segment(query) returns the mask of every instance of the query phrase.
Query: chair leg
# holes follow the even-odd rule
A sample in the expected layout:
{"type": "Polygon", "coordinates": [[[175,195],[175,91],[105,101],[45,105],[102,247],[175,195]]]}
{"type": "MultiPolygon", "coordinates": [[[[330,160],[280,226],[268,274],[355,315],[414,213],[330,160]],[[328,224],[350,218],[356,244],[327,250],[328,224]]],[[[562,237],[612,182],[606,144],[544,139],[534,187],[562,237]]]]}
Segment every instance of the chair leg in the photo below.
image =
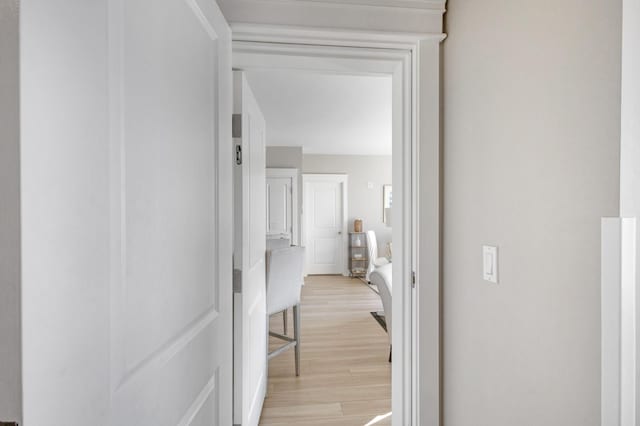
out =
{"type": "Polygon", "coordinates": [[[283,334],[286,335],[287,335],[288,329],[288,309],[285,309],[283,312],[283,330],[284,330],[283,334]]]}
{"type": "MultiPolygon", "coordinates": [[[[268,313],[266,316],[266,349],[265,372],[265,389],[266,389],[265,393],[268,394],[269,384],[268,386],[268,381],[269,359],[269,343],[270,321],[270,316],[268,313]]],[[[267,396],[266,394],[265,397],[267,396]]]]}
{"type": "Polygon", "coordinates": [[[300,376],[300,348],[301,344],[300,333],[300,304],[293,306],[293,310],[294,318],[293,317],[294,325],[294,338],[296,342],[295,349],[294,347],[295,353],[295,364],[296,376],[300,376]]]}
{"type": "Polygon", "coordinates": [[[389,357],[388,362],[391,363],[392,361],[392,346],[390,345],[389,357]]]}

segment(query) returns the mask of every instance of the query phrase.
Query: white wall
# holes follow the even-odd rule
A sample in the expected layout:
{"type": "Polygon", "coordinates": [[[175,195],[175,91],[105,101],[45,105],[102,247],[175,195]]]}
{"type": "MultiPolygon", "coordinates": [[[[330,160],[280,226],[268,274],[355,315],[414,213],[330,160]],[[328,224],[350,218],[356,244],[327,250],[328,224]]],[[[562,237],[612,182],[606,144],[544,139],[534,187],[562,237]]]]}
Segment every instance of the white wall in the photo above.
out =
{"type": "Polygon", "coordinates": [[[619,192],[620,48],[621,1],[580,0],[544,1],[455,0],[448,3],[443,71],[444,227],[443,233],[444,417],[446,426],[580,425],[595,426],[600,422],[600,217],[618,215],[619,192]],[[499,285],[491,285],[481,279],[481,245],[499,245],[499,285]]]}
{"type": "Polygon", "coordinates": [[[21,97],[22,217],[23,234],[22,263],[24,425],[31,426],[50,424],[83,425],[107,425],[110,388],[109,371],[109,189],[109,146],[107,138],[107,2],[79,0],[22,0],[21,5],[21,97]]]}
{"type": "Polygon", "coordinates": [[[20,159],[19,144],[20,140],[19,127],[19,28],[18,3],[12,0],[0,0],[0,421],[21,421],[21,382],[20,295],[20,159]]]}
{"type": "Polygon", "coordinates": [[[303,159],[303,152],[302,147],[288,147],[268,146],[266,149],[266,167],[271,168],[296,168],[300,170],[302,169],[303,159]]]}
{"type": "Polygon", "coordinates": [[[382,185],[392,183],[392,156],[324,155],[305,154],[303,164],[304,173],[315,173],[322,174],[327,173],[348,174],[348,211],[349,231],[353,231],[353,222],[356,218],[363,219],[364,230],[374,230],[377,237],[380,257],[386,254],[386,244],[391,241],[391,227],[387,227],[383,222],[382,195],[382,185]],[[368,188],[369,181],[373,184],[373,188],[368,188]]]}

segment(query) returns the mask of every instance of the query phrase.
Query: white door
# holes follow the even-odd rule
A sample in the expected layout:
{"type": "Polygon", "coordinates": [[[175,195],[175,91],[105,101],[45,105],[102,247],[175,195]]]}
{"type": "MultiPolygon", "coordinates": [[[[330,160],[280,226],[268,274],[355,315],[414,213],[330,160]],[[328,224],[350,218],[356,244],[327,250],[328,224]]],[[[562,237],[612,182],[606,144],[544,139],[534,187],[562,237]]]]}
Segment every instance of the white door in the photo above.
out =
{"type": "Polygon", "coordinates": [[[303,175],[304,192],[305,244],[307,252],[305,274],[345,274],[346,236],[346,216],[347,175],[326,175],[303,175]]]}
{"type": "Polygon", "coordinates": [[[232,170],[229,159],[232,154],[231,125],[231,61],[230,31],[214,0],[158,0],[151,3],[145,0],[112,0],[109,6],[111,157],[111,303],[110,322],[111,406],[109,425],[227,425],[231,423],[232,355],[232,325],[231,214],[232,170]]]}
{"type": "Polygon", "coordinates": [[[292,240],[292,178],[288,177],[267,177],[266,182],[267,222],[266,220],[267,231],[267,238],[284,238],[292,240]]]}
{"type": "Polygon", "coordinates": [[[234,300],[234,424],[240,424],[244,426],[257,426],[260,416],[266,391],[266,371],[267,341],[265,269],[265,224],[266,220],[265,195],[265,120],[243,73],[237,70],[234,74],[234,140],[236,148],[236,159],[234,185],[234,205],[236,221],[234,227],[234,266],[236,277],[234,300]]]}

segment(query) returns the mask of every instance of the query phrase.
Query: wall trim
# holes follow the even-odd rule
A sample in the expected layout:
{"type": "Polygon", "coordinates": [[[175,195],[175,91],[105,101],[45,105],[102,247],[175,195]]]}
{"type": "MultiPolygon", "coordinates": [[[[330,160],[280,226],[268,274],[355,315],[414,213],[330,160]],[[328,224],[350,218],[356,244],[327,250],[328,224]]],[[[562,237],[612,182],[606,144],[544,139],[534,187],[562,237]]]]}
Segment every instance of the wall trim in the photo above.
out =
{"type": "Polygon", "coordinates": [[[636,218],[621,218],[613,217],[601,219],[601,426],[636,426],[636,323],[636,218]]]}
{"type": "Polygon", "coordinates": [[[280,26],[284,28],[313,29],[322,28],[341,37],[348,31],[358,31],[370,34],[377,38],[385,39],[387,33],[395,34],[406,33],[410,34],[425,33],[440,35],[443,30],[443,15],[446,11],[446,0],[217,0],[221,8],[232,28],[239,24],[246,24],[280,26]]]}
{"type": "Polygon", "coordinates": [[[411,33],[352,30],[289,26],[246,23],[232,23],[231,26],[234,42],[245,41],[249,42],[298,44],[328,46],[361,47],[387,49],[404,49],[409,50],[414,49],[417,43],[424,41],[442,42],[447,36],[443,33],[411,33]]]}
{"type": "Polygon", "coordinates": [[[365,8],[381,8],[404,9],[417,9],[434,13],[441,14],[446,11],[445,6],[447,0],[258,0],[264,2],[298,4],[302,3],[322,5],[338,8],[350,8],[354,7],[365,8]]]}

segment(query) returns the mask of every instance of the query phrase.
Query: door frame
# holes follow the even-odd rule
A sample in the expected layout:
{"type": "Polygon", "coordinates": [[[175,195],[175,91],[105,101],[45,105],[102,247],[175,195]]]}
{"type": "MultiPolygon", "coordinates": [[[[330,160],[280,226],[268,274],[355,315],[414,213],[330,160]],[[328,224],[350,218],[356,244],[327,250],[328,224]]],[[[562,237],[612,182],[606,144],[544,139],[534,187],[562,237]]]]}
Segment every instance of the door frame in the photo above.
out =
{"type": "MultiPolygon", "coordinates": [[[[341,256],[340,267],[343,276],[349,276],[348,263],[345,256],[348,252],[348,193],[348,174],[311,174],[303,173],[303,204],[306,199],[306,183],[310,182],[327,181],[342,183],[343,187],[342,196],[342,236],[343,256],[341,256]]],[[[303,206],[302,223],[303,233],[302,234],[301,245],[306,248],[307,228],[308,223],[306,219],[305,209],[303,206]]],[[[305,261],[305,276],[308,276],[307,266],[305,261]]]]}
{"type": "Polygon", "coordinates": [[[233,302],[234,306],[233,345],[234,362],[233,375],[234,424],[249,426],[258,425],[267,391],[268,356],[268,320],[266,314],[266,245],[266,198],[264,193],[266,184],[266,121],[244,72],[237,70],[233,70],[233,110],[235,126],[232,133],[235,153],[240,146],[240,161],[234,161],[233,187],[234,231],[233,253],[234,283],[233,302]],[[259,370],[256,383],[257,389],[250,389],[247,382],[252,380],[252,369],[257,365],[259,370]],[[262,124],[262,133],[254,134],[253,127],[257,123],[262,124]],[[258,228],[254,228],[253,221],[255,213],[263,217],[257,222],[258,228]],[[262,181],[254,185],[257,176],[262,181]],[[260,321],[260,327],[255,326],[256,321],[260,321]],[[255,194],[256,189],[263,194],[255,194]],[[256,343],[255,336],[260,340],[256,343]]]}
{"type": "Polygon", "coordinates": [[[393,110],[393,140],[394,222],[393,232],[394,246],[394,257],[402,260],[401,267],[393,270],[394,289],[393,310],[402,314],[395,316],[393,339],[392,392],[393,425],[439,426],[441,421],[441,168],[440,101],[440,44],[446,36],[440,33],[398,33],[237,23],[231,25],[233,42],[233,67],[246,70],[298,70],[363,75],[391,75],[393,80],[394,105],[393,110]]]}
{"type": "Polygon", "coordinates": [[[299,191],[298,187],[299,171],[297,168],[274,168],[266,167],[266,178],[292,178],[292,219],[292,245],[301,245],[300,234],[300,226],[301,212],[299,202],[299,191]]]}

